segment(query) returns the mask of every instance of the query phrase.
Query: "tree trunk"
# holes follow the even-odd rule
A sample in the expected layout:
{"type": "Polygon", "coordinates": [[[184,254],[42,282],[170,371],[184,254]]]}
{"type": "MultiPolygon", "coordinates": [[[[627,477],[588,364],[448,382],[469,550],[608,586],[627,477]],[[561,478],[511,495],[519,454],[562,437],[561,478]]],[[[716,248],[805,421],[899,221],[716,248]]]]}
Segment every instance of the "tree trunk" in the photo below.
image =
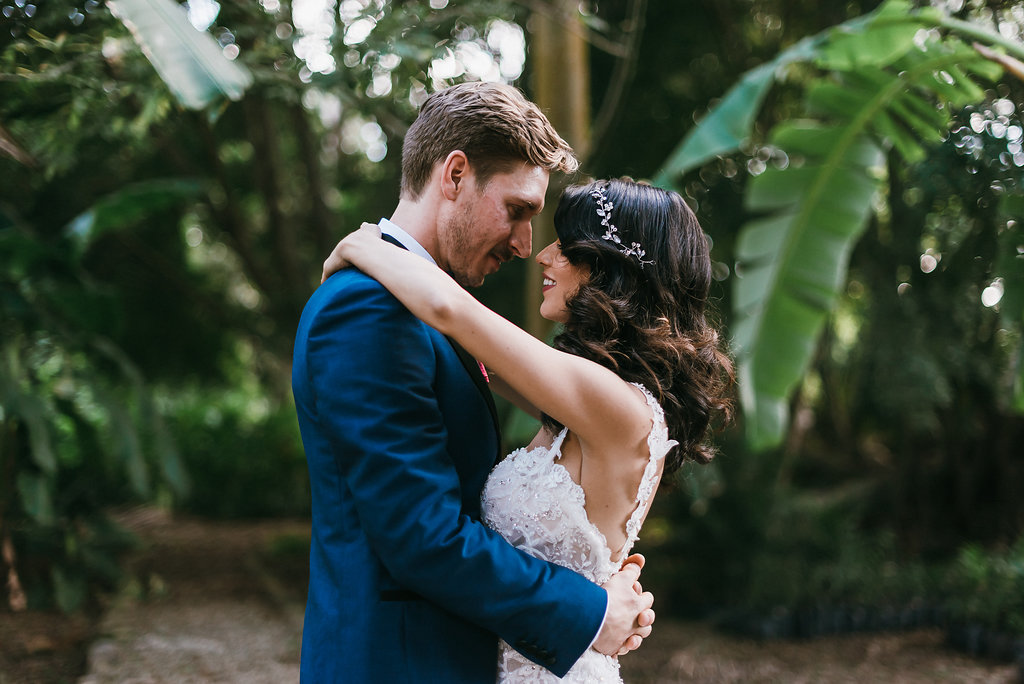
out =
{"type": "MultiPolygon", "coordinates": [[[[590,92],[588,46],[575,0],[556,0],[547,6],[549,10],[533,13],[528,23],[530,52],[532,56],[533,98],[557,130],[574,148],[578,157],[582,159],[588,155],[590,128],[590,92]]],[[[551,324],[539,316],[541,296],[541,268],[532,258],[527,265],[524,299],[526,328],[533,334],[543,339],[549,333],[551,324]]],[[[554,240],[553,214],[557,201],[568,179],[558,174],[550,181],[544,212],[533,221],[534,254],[554,240]]]]}

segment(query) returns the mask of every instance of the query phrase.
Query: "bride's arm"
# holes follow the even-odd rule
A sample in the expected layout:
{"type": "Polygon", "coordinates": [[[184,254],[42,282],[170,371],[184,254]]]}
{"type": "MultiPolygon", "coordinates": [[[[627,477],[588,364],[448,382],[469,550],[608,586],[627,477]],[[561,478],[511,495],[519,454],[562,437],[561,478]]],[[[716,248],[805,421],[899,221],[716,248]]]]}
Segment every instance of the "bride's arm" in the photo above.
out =
{"type": "Polygon", "coordinates": [[[488,377],[491,390],[502,397],[533,418],[540,420],[540,411],[525,397],[510,386],[503,377],[497,374],[491,367],[488,371],[488,377]]]}
{"type": "Polygon", "coordinates": [[[481,304],[449,276],[427,260],[380,239],[379,227],[364,223],[362,228],[345,238],[325,265],[325,274],[351,263],[381,283],[416,316],[435,329],[454,338],[472,355],[494,371],[514,390],[540,411],[548,414],[585,439],[633,439],[644,436],[650,427],[649,410],[631,387],[610,370],[588,360],[554,349],[481,304]]]}

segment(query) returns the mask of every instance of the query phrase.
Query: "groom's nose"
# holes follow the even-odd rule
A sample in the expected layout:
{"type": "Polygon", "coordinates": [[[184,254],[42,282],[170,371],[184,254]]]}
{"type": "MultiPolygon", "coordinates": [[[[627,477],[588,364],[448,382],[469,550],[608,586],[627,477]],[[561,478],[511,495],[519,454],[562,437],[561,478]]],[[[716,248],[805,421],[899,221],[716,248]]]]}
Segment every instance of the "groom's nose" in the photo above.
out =
{"type": "Polygon", "coordinates": [[[510,235],[508,244],[513,254],[520,258],[525,258],[529,257],[532,251],[532,226],[530,221],[524,221],[515,225],[510,235]]]}

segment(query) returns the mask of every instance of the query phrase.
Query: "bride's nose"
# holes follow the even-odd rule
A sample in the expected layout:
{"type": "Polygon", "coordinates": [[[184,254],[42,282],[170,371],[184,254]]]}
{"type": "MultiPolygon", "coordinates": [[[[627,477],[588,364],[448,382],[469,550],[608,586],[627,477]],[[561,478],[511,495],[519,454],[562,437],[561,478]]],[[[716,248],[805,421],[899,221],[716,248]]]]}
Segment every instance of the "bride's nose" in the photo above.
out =
{"type": "Polygon", "coordinates": [[[551,265],[551,252],[555,247],[555,243],[553,242],[540,251],[534,259],[541,265],[551,265]]]}

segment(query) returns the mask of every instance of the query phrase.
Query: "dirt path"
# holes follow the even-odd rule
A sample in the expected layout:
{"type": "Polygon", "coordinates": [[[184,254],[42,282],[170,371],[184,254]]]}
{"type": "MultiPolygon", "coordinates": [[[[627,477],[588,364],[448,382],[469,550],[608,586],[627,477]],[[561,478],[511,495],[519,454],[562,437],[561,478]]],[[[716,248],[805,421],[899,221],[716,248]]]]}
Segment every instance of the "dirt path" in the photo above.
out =
{"type": "MultiPolygon", "coordinates": [[[[145,545],[129,564],[133,579],[111,604],[102,619],[90,629],[83,619],[37,620],[0,613],[0,684],[16,684],[70,682],[80,675],[79,684],[175,684],[192,683],[285,684],[298,681],[298,657],[305,586],[308,524],[303,522],[217,523],[175,520],[148,512],[135,513],[123,520],[141,536],[145,545]],[[80,648],[88,636],[89,659],[85,675],[80,657],[55,658],[80,648]],[[54,625],[71,628],[65,637],[54,635],[54,625]]],[[[806,642],[759,642],[726,636],[701,623],[671,621],[663,617],[641,651],[623,659],[623,676],[629,684],[767,682],[903,683],[968,682],[1015,683],[1016,668],[968,658],[945,649],[940,630],[827,638],[806,642]]]]}
{"type": "Polygon", "coordinates": [[[697,682],[709,684],[744,683],[780,683],[795,684],[825,682],[832,684],[873,684],[877,683],[930,684],[939,682],[1009,684],[1017,681],[1015,668],[988,663],[953,653],[943,647],[944,633],[936,628],[896,634],[857,635],[823,638],[812,641],[782,641],[760,642],[729,637],[702,623],[663,623],[660,619],[655,632],[638,654],[624,658],[622,669],[625,681],[631,684],[666,684],[672,682],[697,682]]]}

